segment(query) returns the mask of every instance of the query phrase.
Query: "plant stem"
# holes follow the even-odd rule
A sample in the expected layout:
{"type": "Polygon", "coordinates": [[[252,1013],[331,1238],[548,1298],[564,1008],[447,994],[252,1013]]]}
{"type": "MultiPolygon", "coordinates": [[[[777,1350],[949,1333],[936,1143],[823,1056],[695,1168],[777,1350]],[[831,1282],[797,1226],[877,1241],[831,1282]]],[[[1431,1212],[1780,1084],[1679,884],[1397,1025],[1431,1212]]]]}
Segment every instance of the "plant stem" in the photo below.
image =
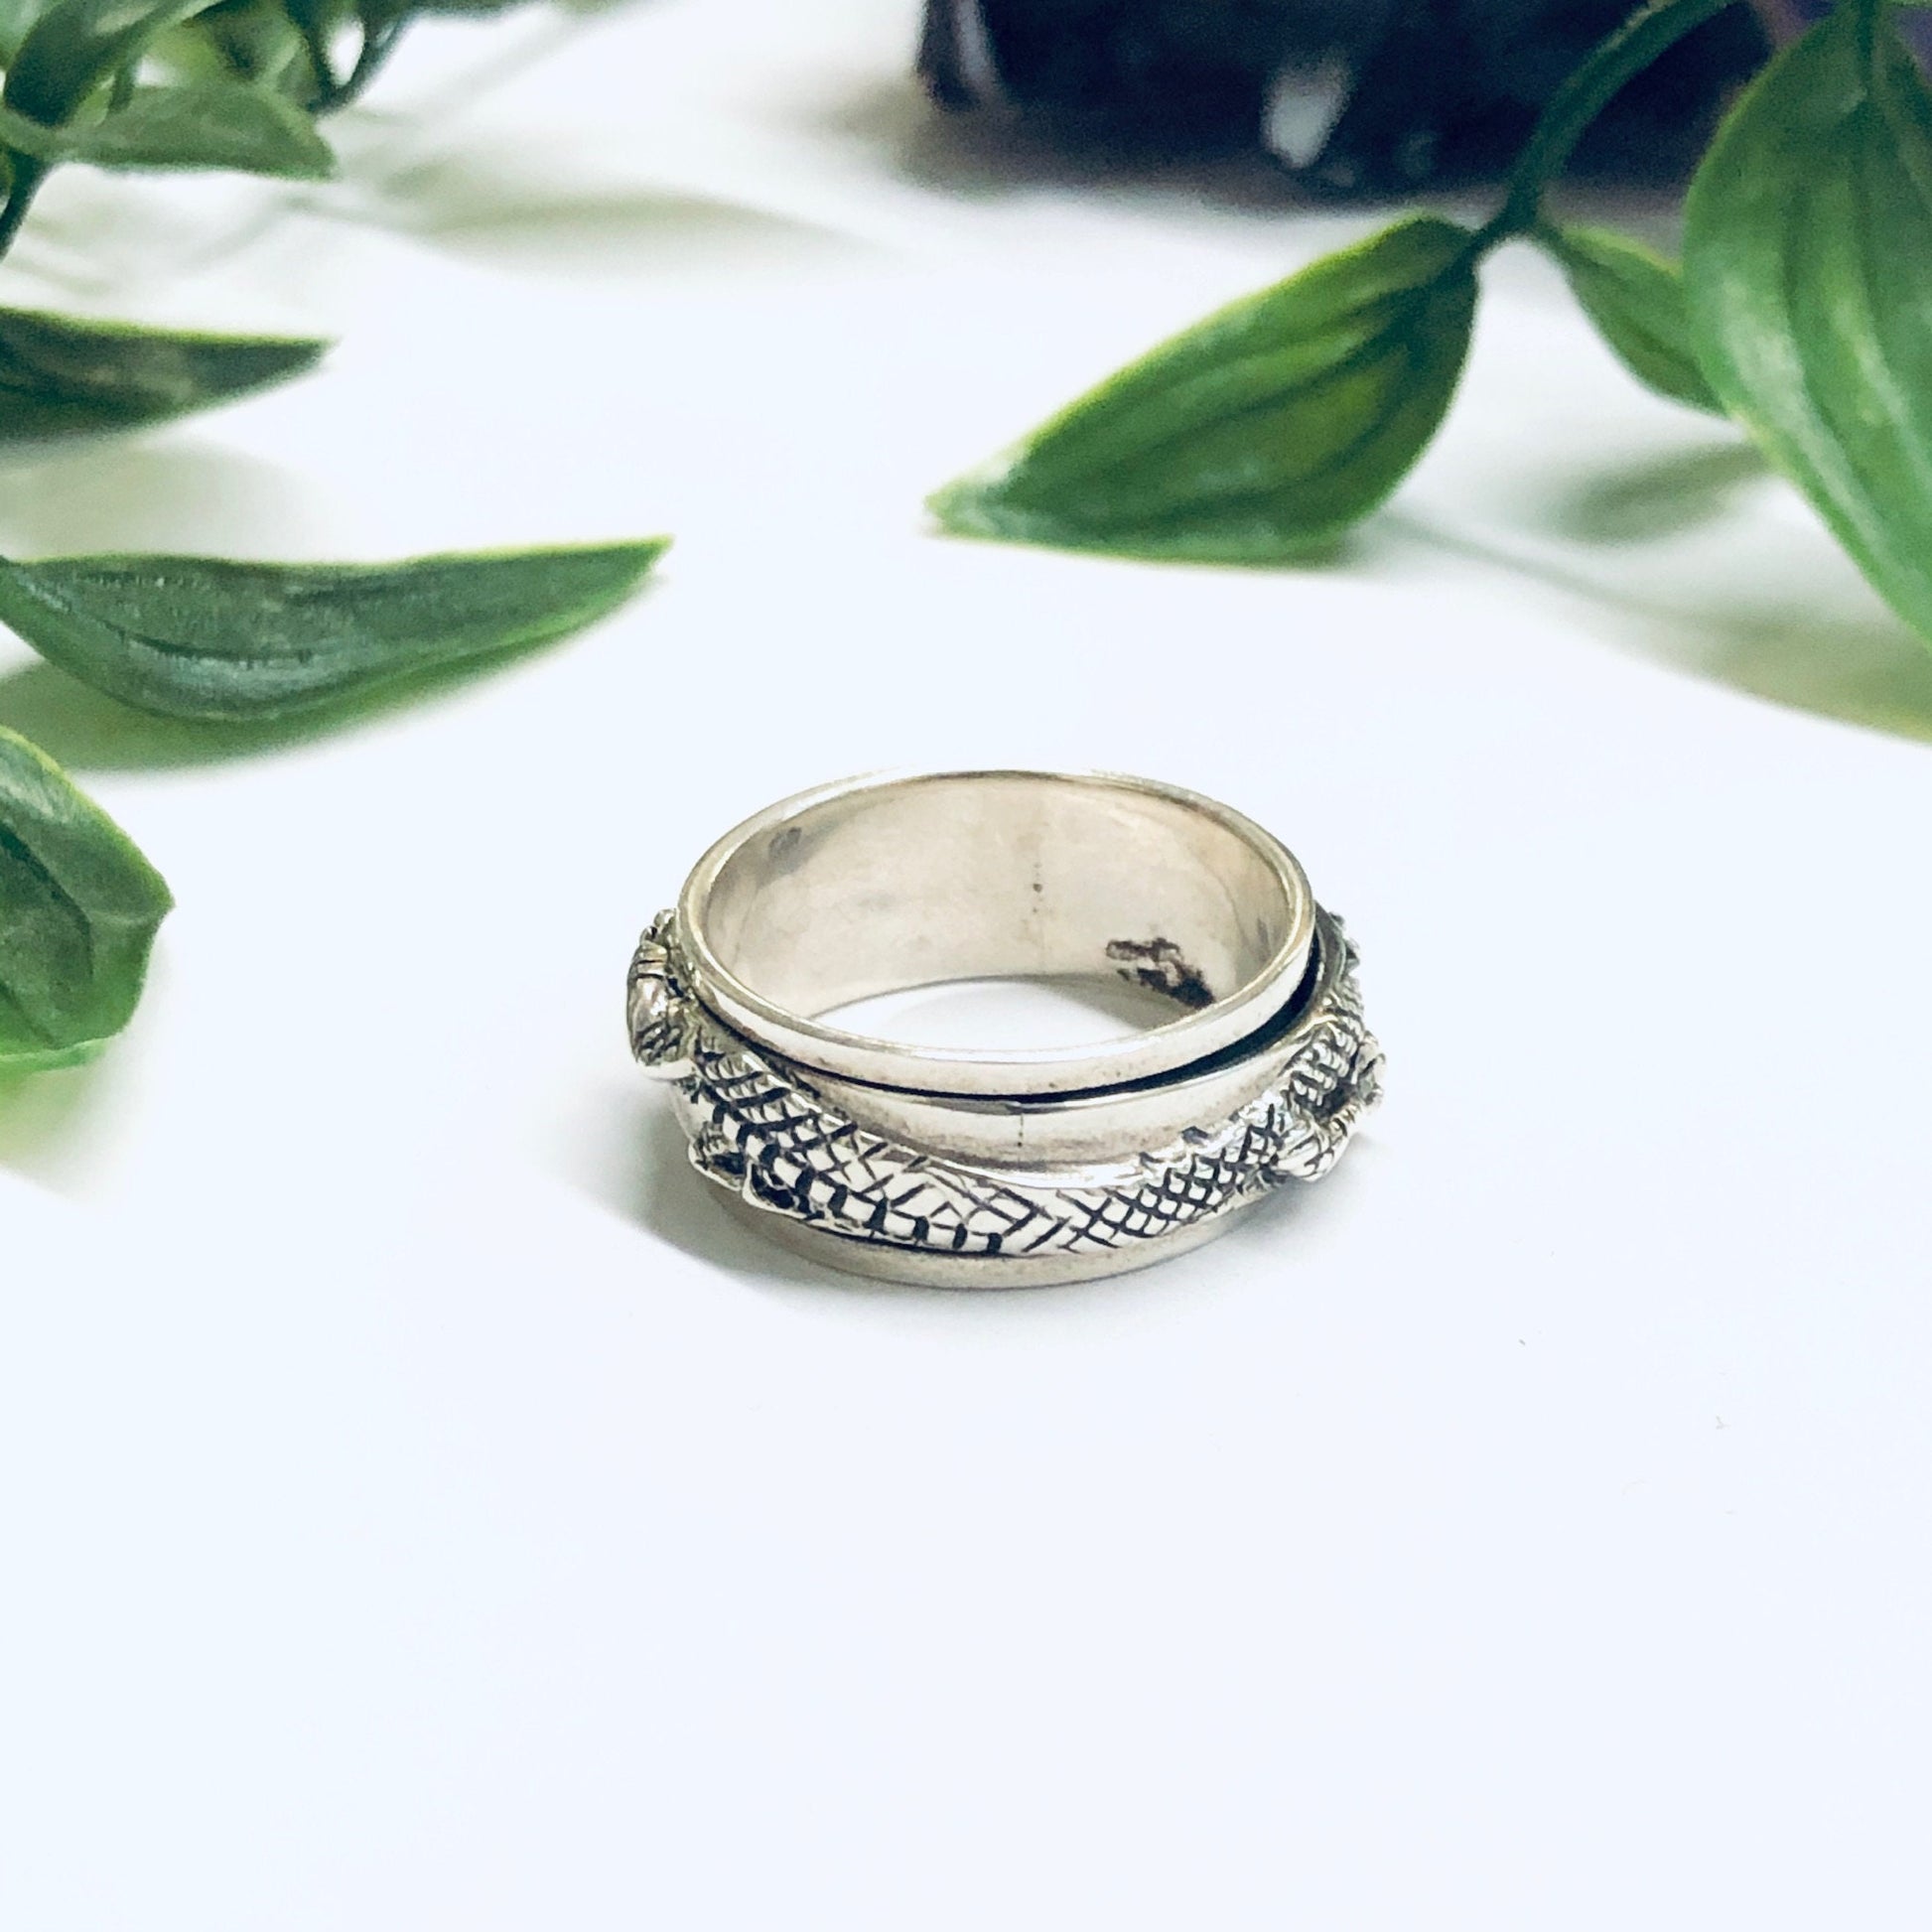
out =
{"type": "Polygon", "coordinates": [[[341,84],[334,69],[328,38],[319,21],[305,10],[298,24],[298,31],[316,77],[316,90],[307,104],[313,112],[323,103],[332,100],[341,84]]]}
{"type": "Polygon", "coordinates": [[[1533,229],[1539,219],[1544,194],[1569,160],[1582,136],[1624,85],[1682,38],[1724,11],[1737,0],[1651,0],[1594,50],[1564,83],[1538,123],[1512,172],[1507,203],[1481,233],[1485,247],[1533,229]]]}
{"type": "Polygon", "coordinates": [[[373,26],[364,24],[362,44],[350,73],[340,81],[331,74],[323,91],[311,104],[311,111],[319,115],[335,111],[353,102],[375,76],[398,41],[407,22],[404,16],[373,26]]]}
{"type": "Polygon", "coordinates": [[[10,156],[12,172],[4,204],[0,204],[0,257],[7,252],[26,217],[38,190],[49,171],[46,164],[15,152],[10,156]]]}

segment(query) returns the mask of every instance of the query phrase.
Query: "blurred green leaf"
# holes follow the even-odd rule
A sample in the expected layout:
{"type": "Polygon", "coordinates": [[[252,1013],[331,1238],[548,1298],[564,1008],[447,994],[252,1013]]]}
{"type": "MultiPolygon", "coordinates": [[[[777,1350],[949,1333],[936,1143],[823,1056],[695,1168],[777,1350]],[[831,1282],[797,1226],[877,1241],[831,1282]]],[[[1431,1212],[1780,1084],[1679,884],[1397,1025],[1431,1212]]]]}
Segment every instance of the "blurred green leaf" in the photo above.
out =
{"type": "Polygon", "coordinates": [[[0,108],[0,142],[45,163],[80,162],[113,169],[224,170],[295,179],[323,179],[335,173],[335,156],[306,112],[279,95],[243,81],[214,79],[136,88],[126,102],[98,118],[49,130],[13,111],[0,108]]]}
{"type": "MultiPolygon", "coordinates": [[[[514,9],[524,4],[526,0],[408,0],[407,4],[389,6],[389,10],[396,18],[422,14],[481,18],[494,16],[514,9]]],[[[389,0],[377,0],[377,4],[387,6],[389,0]]]]}
{"type": "Polygon", "coordinates": [[[150,44],[149,57],[171,77],[179,80],[243,79],[275,87],[285,97],[300,97],[309,91],[304,43],[289,10],[275,0],[217,0],[219,2],[171,27],[150,44]]]}
{"type": "Polygon", "coordinates": [[[1537,237],[1561,264],[1577,298],[1613,351],[1638,379],[1665,396],[1709,413],[1724,414],[1723,407],[1699,368],[1692,344],[1688,306],[1681,272],[1677,266],[1629,236],[1598,227],[1549,225],[1538,230],[1537,237]]]}
{"type": "Polygon", "coordinates": [[[1449,405],[1467,354],[1476,291],[1472,234],[1448,220],[1419,215],[1217,313],[1118,373],[992,464],[935,493],[929,505],[946,529],[966,534],[1153,558],[1254,563],[1293,559],[1356,522],[1388,497],[1426,447],[1449,405]]]}
{"type": "Polygon", "coordinates": [[[0,309],[0,444],[125,427],[191,412],[293,376],[313,366],[329,345],[317,340],[227,337],[138,329],[34,312],[0,309]]]}
{"type": "Polygon", "coordinates": [[[1685,273],[1699,359],[1716,391],[1775,466],[1802,487],[1876,588],[1915,628],[1932,638],[1932,94],[1876,0],[1849,0],[1767,67],[1726,120],[1694,181],[1687,211],[1685,273]]]}
{"type": "Polygon", "coordinates": [[[156,931],[174,903],[167,886],[125,834],[36,747],[0,728],[0,1071],[39,1068],[84,1060],[126,1026],[139,1000],[156,931]]]}
{"type": "Polygon", "coordinates": [[[385,565],[285,565],[161,556],[101,556],[0,564],[0,620],[60,668],[123,702],[160,714],[201,719],[268,719],[410,676],[548,640],[586,625],[626,599],[668,544],[660,539],[618,544],[423,558],[385,565]]]}
{"type": "Polygon", "coordinates": [[[0,69],[10,64],[33,24],[48,7],[50,0],[0,0],[0,69]]]}
{"type": "Polygon", "coordinates": [[[137,62],[151,42],[168,28],[202,9],[207,0],[57,0],[32,25],[6,74],[0,103],[43,129],[60,129],[75,116],[101,86],[137,62]]]}

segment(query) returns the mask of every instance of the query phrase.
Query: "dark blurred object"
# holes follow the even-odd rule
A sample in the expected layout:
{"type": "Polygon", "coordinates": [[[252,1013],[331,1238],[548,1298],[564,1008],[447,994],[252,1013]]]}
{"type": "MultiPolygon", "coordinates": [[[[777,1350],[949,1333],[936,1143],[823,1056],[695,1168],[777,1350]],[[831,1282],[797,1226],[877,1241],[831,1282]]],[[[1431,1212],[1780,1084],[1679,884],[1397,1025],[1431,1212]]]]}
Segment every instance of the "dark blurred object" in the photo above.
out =
{"type": "MultiPolygon", "coordinates": [[[[1771,29],[1774,39],[1781,41],[1793,38],[1831,11],[1833,0],[1751,0],[1752,5],[1771,29]]],[[[1893,9],[1893,24],[1922,68],[1932,69],[1932,20],[1910,7],[1902,6],[1893,9]]]]}
{"type": "MultiPolygon", "coordinates": [[[[1329,192],[1375,194],[1491,177],[1505,171],[1561,80],[1632,11],[1632,0],[928,0],[918,68],[933,98],[949,108],[1004,107],[1043,123],[1058,138],[1182,156],[1268,151],[1301,178],[1329,192]]],[[[1574,171],[1597,177],[1657,181],[1687,172],[1728,96],[1767,57],[1770,41],[1759,17],[1740,5],[1696,30],[1627,87],[1579,148],[1574,171]]]]}

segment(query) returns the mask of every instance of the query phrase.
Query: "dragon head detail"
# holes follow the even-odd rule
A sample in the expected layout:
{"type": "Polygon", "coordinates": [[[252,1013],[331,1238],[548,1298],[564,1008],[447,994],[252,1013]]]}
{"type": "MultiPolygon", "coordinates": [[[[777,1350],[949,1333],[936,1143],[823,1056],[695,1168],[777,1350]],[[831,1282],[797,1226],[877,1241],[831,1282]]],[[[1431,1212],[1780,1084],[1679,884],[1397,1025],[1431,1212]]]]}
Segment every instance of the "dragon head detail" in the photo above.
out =
{"type": "Polygon", "coordinates": [[[654,1077],[672,1082],[690,1077],[693,1069],[691,1058],[695,1017],[689,975],[678,940],[675,912],[667,910],[658,914],[640,938],[628,971],[626,1013],[631,1048],[638,1062],[654,1077]]]}

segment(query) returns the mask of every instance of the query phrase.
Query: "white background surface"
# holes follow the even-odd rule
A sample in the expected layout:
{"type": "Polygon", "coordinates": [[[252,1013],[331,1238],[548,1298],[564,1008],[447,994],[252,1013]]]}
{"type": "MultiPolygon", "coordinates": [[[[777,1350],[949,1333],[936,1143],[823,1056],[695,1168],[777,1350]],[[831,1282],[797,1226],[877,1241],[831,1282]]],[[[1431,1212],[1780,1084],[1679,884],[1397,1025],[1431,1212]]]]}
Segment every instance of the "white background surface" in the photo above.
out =
{"type": "Polygon", "coordinates": [[[1932,663],[1721,429],[1636,392],[1534,259],[1494,264],[1473,368],[1442,445],[1342,568],[1317,573],[1168,571],[943,541],[922,532],[919,496],[1142,345],[1361,226],[1181,179],[1102,182],[933,126],[907,85],[912,0],[660,0],[598,20],[423,30],[343,140],[347,179],[318,191],[62,177],[4,279],[6,297],[164,320],[341,330],[328,374],[207,419],[0,471],[0,547],[339,555],[675,530],[657,586],[597,632],[334,734],[230,739],[132,719],[0,644],[0,715],[65,759],[151,853],[179,894],[136,1028],[100,1066],[0,1091],[0,1919],[20,1932],[612,1928],[1803,1928],[1927,1922],[1928,1151],[1932,663]],[[978,1298],[858,1287],[767,1253],[720,1219],[622,1049],[618,997],[629,942],[711,835],[776,795],[849,769],[946,759],[1137,768],[1215,792],[1283,832],[1362,940],[1391,1098],[1336,1177],[1170,1268],[1089,1289],[978,1298]]]}

